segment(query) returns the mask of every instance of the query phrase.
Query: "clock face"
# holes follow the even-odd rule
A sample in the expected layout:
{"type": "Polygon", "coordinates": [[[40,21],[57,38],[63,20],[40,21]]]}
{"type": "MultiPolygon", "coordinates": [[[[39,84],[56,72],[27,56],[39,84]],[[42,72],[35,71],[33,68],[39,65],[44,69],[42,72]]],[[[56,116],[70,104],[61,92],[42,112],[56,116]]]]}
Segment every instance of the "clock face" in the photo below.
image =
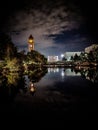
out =
{"type": "Polygon", "coordinates": [[[29,43],[32,43],[34,41],[31,39],[29,39],[29,43]]]}

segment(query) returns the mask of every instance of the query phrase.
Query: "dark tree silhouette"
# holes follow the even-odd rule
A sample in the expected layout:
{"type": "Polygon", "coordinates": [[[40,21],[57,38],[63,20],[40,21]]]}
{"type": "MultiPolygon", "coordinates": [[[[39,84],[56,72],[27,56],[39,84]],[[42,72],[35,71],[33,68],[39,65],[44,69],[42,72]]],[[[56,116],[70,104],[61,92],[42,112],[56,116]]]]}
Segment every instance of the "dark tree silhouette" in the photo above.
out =
{"type": "Polygon", "coordinates": [[[17,55],[17,49],[13,43],[9,35],[2,33],[0,33],[0,59],[5,60],[3,59],[7,58],[11,59],[17,55]]]}

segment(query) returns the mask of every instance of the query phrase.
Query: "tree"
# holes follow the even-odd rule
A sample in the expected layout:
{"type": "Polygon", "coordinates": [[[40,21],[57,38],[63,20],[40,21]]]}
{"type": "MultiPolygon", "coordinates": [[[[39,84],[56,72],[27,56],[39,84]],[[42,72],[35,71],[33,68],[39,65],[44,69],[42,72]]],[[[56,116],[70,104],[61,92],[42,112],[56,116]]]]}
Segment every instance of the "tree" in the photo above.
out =
{"type": "Polygon", "coordinates": [[[4,60],[5,58],[10,59],[11,59],[17,55],[17,49],[13,43],[9,35],[2,33],[0,33],[0,59],[4,60]]]}
{"type": "Polygon", "coordinates": [[[88,54],[88,61],[91,62],[95,60],[93,59],[95,59],[92,51],[91,50],[88,54]]]}
{"type": "Polygon", "coordinates": [[[68,60],[64,57],[63,56],[62,61],[66,61],[68,60]]]}
{"type": "Polygon", "coordinates": [[[72,57],[71,55],[70,60],[73,61],[74,59],[73,55],[72,57]]]}
{"type": "Polygon", "coordinates": [[[77,52],[74,56],[74,61],[76,61],[80,60],[80,58],[77,54],[77,52]]]}
{"type": "Polygon", "coordinates": [[[38,52],[34,50],[32,51],[27,53],[27,56],[26,61],[30,62],[41,63],[42,64],[47,62],[47,59],[43,56],[45,55],[43,55],[38,52]]]}
{"type": "Polygon", "coordinates": [[[8,68],[10,72],[11,71],[18,71],[22,70],[20,64],[20,60],[16,58],[11,59],[13,60],[8,60],[7,58],[6,63],[5,69],[6,68],[8,68]]]}

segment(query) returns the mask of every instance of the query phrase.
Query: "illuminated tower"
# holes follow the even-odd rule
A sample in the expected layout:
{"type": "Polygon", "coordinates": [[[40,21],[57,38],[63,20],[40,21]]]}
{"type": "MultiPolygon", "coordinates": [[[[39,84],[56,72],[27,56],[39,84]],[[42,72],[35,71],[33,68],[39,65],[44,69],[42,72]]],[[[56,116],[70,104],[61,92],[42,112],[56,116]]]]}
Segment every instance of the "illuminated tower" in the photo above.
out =
{"type": "Polygon", "coordinates": [[[28,47],[30,53],[33,49],[34,51],[34,39],[32,35],[30,35],[28,39],[28,47]]]}

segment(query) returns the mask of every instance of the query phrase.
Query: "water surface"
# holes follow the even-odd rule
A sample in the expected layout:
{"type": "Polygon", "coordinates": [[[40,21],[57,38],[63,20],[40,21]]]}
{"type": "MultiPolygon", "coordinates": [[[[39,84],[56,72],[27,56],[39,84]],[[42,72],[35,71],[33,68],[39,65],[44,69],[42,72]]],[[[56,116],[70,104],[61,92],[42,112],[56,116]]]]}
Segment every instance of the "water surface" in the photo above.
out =
{"type": "Polygon", "coordinates": [[[98,81],[98,71],[95,69],[90,69],[84,68],[81,70],[75,70],[71,68],[47,68],[44,70],[40,70],[42,69],[32,71],[28,73],[22,74],[19,73],[1,74],[0,79],[0,113],[4,116],[20,117],[23,118],[30,117],[35,120],[44,120],[50,121],[50,120],[54,121],[54,120],[58,121],[71,120],[89,120],[93,119],[97,117],[98,101],[97,102],[98,94],[98,89],[97,85],[98,81]]]}

